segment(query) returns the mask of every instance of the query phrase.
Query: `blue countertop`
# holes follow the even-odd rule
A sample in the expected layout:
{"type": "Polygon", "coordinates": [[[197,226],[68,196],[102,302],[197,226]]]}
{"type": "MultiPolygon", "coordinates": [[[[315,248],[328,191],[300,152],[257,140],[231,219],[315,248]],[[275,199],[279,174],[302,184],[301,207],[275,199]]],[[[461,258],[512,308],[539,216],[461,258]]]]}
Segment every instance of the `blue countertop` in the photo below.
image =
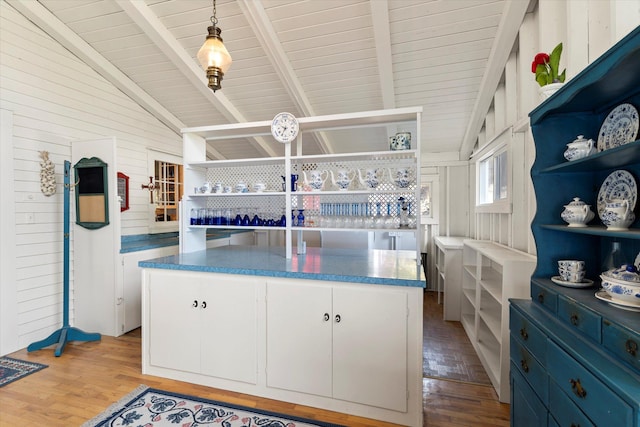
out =
{"type": "Polygon", "coordinates": [[[302,255],[293,254],[291,259],[286,259],[284,247],[230,246],[225,246],[201,251],[175,255],[142,261],[138,265],[143,268],[148,268],[274,277],[297,278],[315,280],[387,285],[417,287],[425,288],[426,282],[422,267],[416,264],[416,255],[414,251],[366,250],[323,248],[307,248],[307,253],[302,255]]]}
{"type": "MultiPolygon", "coordinates": [[[[135,235],[127,235],[121,237],[121,244],[120,253],[126,253],[135,252],[164,247],[175,246],[179,244],[178,232],[169,232],[167,233],[135,235]]],[[[251,230],[241,230],[235,229],[231,230],[217,229],[207,229],[207,240],[228,238],[233,234],[246,232],[251,230]]]]}

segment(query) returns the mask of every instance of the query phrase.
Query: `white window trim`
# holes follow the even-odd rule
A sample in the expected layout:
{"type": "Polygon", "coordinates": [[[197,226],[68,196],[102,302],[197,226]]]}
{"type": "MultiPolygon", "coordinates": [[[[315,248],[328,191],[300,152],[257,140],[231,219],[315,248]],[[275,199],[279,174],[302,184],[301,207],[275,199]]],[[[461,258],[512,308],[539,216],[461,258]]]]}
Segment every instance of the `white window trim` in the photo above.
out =
{"type": "Polygon", "coordinates": [[[477,153],[471,156],[476,157],[475,164],[476,181],[475,198],[476,202],[475,209],[475,213],[512,213],[512,166],[511,143],[513,132],[512,127],[507,127],[488,143],[477,153]],[[490,158],[491,159],[504,152],[507,154],[507,198],[499,200],[490,203],[478,203],[480,191],[480,163],[490,158]]]}
{"type": "MultiPolygon", "coordinates": [[[[148,219],[149,233],[152,234],[179,231],[179,221],[172,221],[159,223],[155,221],[155,205],[148,203],[148,219]]],[[[177,155],[149,148],[147,151],[148,157],[148,176],[153,176],[155,173],[155,160],[183,165],[183,158],[177,155]]]]}

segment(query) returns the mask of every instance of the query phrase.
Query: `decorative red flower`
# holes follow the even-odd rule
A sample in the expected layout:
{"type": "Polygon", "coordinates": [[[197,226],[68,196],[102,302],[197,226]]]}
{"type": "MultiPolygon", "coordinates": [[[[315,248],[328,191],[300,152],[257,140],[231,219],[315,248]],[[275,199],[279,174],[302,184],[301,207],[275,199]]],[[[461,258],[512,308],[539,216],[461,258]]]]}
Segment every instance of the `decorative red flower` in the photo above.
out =
{"type": "Polygon", "coordinates": [[[549,62],[549,55],[545,53],[539,53],[534,57],[534,61],[532,63],[531,70],[532,68],[532,73],[536,73],[537,64],[538,65],[543,65],[549,62]]]}

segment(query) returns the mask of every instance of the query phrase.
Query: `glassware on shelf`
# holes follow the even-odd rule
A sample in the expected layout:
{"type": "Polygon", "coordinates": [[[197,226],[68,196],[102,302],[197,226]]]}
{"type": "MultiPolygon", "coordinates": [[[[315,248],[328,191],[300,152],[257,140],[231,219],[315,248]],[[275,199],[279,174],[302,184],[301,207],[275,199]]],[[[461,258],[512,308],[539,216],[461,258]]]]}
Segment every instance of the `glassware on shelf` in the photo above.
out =
{"type": "Polygon", "coordinates": [[[391,206],[391,202],[387,202],[386,209],[386,215],[384,227],[388,229],[396,228],[395,227],[395,219],[393,215],[392,216],[391,206]]]}
{"type": "Polygon", "coordinates": [[[386,219],[382,213],[381,207],[381,203],[377,201],[376,206],[376,213],[374,221],[374,227],[377,229],[381,229],[385,227],[385,223],[386,219]]]}
{"type": "Polygon", "coordinates": [[[369,203],[365,204],[365,227],[368,228],[374,228],[375,224],[375,217],[373,213],[373,205],[369,203]]]}
{"type": "Polygon", "coordinates": [[[624,254],[621,247],[621,242],[613,241],[609,250],[603,262],[601,270],[603,272],[613,269],[619,268],[626,263],[625,259],[624,254]]]}

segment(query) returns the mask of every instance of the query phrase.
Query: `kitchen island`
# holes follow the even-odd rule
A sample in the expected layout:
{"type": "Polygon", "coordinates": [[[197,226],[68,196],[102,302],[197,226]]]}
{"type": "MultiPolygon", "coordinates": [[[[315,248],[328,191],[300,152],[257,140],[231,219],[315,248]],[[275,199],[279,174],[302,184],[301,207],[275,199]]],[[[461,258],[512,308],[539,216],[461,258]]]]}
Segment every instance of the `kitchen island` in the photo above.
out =
{"type": "Polygon", "coordinates": [[[143,373],[164,377],[412,426],[422,426],[422,295],[425,284],[424,274],[413,251],[362,250],[307,248],[307,253],[287,258],[283,247],[227,246],[218,248],[169,256],[140,262],[143,272],[143,373]]]}

